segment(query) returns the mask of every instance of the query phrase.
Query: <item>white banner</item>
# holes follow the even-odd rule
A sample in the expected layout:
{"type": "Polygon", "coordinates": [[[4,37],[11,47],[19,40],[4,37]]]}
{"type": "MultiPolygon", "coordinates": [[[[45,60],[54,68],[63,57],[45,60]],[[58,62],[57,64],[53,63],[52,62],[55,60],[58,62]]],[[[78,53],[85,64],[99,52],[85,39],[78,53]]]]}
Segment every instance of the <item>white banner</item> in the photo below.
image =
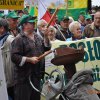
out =
{"type": "Polygon", "coordinates": [[[0,51],[0,100],[8,100],[7,90],[6,85],[4,72],[2,60],[1,49],[0,51]]]}
{"type": "MultiPolygon", "coordinates": [[[[95,37],[91,38],[83,39],[76,41],[66,41],[68,42],[62,41],[56,41],[52,42],[52,49],[54,49],[60,47],[73,47],[77,49],[81,44],[84,48],[85,52],[84,60],[77,63],[76,65],[77,71],[84,69],[92,69],[94,73],[93,77],[94,81],[94,82],[93,86],[97,89],[100,90],[100,37],[95,37]]],[[[54,57],[54,54],[52,54],[54,53],[50,54],[47,56],[46,56],[45,60],[46,58],[45,66],[46,64],[46,72],[50,73],[51,71],[57,68],[61,70],[63,72],[64,72],[63,67],[64,66],[56,66],[52,64],[51,63],[51,59],[55,58],[54,57]]]]}

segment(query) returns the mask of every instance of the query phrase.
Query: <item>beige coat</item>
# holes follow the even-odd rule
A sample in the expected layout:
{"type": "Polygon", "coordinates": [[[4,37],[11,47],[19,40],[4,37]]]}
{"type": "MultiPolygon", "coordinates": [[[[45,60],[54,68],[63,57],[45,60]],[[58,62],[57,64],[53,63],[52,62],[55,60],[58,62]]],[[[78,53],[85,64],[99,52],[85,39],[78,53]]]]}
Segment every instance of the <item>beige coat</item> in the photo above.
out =
{"type": "Polygon", "coordinates": [[[8,87],[10,87],[14,85],[14,65],[11,60],[11,52],[10,54],[11,47],[11,43],[14,39],[15,38],[11,35],[10,34],[7,38],[7,40],[6,40],[1,48],[2,52],[3,63],[5,75],[7,86],[8,87]]]}

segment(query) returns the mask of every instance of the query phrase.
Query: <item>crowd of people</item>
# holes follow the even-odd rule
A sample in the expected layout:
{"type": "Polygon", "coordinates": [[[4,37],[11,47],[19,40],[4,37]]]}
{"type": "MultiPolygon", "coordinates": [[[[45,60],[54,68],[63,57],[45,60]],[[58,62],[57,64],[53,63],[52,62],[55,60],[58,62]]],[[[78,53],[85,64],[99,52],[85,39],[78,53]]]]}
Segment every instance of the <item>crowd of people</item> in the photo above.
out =
{"type": "Polygon", "coordinates": [[[37,89],[40,89],[40,80],[44,77],[45,65],[45,60],[44,58],[41,60],[37,58],[44,53],[46,51],[50,50],[51,48],[51,42],[58,41],[76,41],[82,39],[94,37],[100,37],[100,11],[97,11],[94,15],[94,19],[92,19],[92,16],[88,14],[84,14],[84,12],[80,12],[80,14],[78,20],[76,21],[71,17],[67,16],[63,16],[59,19],[58,20],[56,15],[55,25],[54,26],[50,26],[47,28],[48,23],[43,19],[37,21],[37,17],[29,15],[27,11],[20,11],[14,12],[16,11],[10,11],[6,16],[2,13],[0,13],[0,47],[2,51],[2,54],[4,66],[5,75],[6,79],[8,96],[9,96],[9,100],[40,100],[40,93],[39,93],[32,89],[29,83],[29,77],[31,74],[32,80],[32,81],[37,89]]]}

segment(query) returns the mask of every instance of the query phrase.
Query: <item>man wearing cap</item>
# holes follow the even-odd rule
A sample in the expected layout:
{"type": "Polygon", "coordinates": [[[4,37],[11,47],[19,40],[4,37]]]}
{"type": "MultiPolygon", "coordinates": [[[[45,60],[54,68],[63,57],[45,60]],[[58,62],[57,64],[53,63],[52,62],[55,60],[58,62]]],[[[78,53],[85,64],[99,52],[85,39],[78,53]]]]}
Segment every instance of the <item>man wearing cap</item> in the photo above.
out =
{"type": "Polygon", "coordinates": [[[79,19],[78,20],[80,24],[84,26],[85,24],[85,14],[87,14],[83,11],[81,11],[79,15],[79,19]]]}
{"type": "Polygon", "coordinates": [[[94,15],[94,22],[93,22],[85,27],[83,34],[83,36],[88,38],[95,37],[99,37],[100,35],[100,11],[97,11],[94,15]]]}
{"type": "Polygon", "coordinates": [[[11,43],[14,39],[14,37],[13,36],[9,34],[8,29],[9,31],[8,27],[8,23],[6,19],[0,18],[0,46],[2,53],[3,63],[5,75],[7,87],[7,92],[10,99],[11,97],[11,100],[14,100],[14,76],[13,78],[14,74],[13,75],[14,72],[13,68],[14,66],[14,65],[11,60],[11,43]]]}
{"type": "Polygon", "coordinates": [[[38,33],[37,35],[34,30],[36,19],[35,19],[29,15],[23,15],[20,21],[19,25],[23,26],[22,27],[22,33],[18,35],[12,43],[12,49],[11,53],[12,57],[11,57],[13,62],[15,63],[15,85],[16,83],[15,90],[15,100],[40,100],[40,93],[36,91],[36,90],[32,88],[29,81],[29,76],[34,86],[34,87],[40,90],[40,81],[42,77],[43,79],[44,74],[41,72],[44,72],[45,68],[45,62],[44,58],[40,60],[37,58],[41,55],[42,55],[45,51],[50,50],[51,46],[48,38],[48,34],[46,33],[45,32],[44,39],[41,39],[39,35],[38,37],[38,33]]]}
{"type": "Polygon", "coordinates": [[[71,31],[70,33],[68,26],[69,28],[69,17],[67,16],[63,16],[60,20],[60,26],[56,25],[58,26],[56,26],[58,30],[56,36],[57,39],[62,41],[66,41],[66,39],[71,37],[71,31]]]}
{"type": "Polygon", "coordinates": [[[17,16],[17,15],[13,10],[11,13],[10,11],[6,17],[8,21],[9,25],[9,30],[10,34],[14,36],[14,37],[18,35],[20,33],[20,29],[18,27],[18,20],[19,16],[17,16]]]}
{"type": "Polygon", "coordinates": [[[85,15],[85,24],[87,25],[92,23],[92,16],[88,14],[89,15],[85,15]]]}
{"type": "Polygon", "coordinates": [[[86,27],[85,20],[85,14],[87,14],[83,11],[81,11],[79,15],[78,21],[81,25],[81,30],[83,33],[84,30],[85,25],[86,27]]]}
{"type": "Polygon", "coordinates": [[[18,10],[17,12],[18,16],[22,17],[24,14],[23,10],[18,10]]]}

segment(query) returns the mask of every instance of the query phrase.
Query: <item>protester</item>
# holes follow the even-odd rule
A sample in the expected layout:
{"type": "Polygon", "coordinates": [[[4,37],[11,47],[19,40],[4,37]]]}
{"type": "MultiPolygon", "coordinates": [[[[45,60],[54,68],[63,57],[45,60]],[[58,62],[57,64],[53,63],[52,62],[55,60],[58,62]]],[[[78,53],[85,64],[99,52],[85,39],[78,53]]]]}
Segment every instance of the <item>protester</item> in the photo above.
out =
{"type": "Polygon", "coordinates": [[[79,16],[78,20],[80,24],[84,26],[85,24],[85,14],[87,14],[83,11],[81,11],[79,15],[79,16]]]}
{"type": "Polygon", "coordinates": [[[18,27],[18,20],[19,16],[17,16],[17,15],[13,10],[11,13],[10,11],[6,17],[8,21],[9,25],[9,33],[13,35],[14,37],[18,35],[20,33],[20,29],[18,27]]]}
{"type": "Polygon", "coordinates": [[[87,25],[92,23],[92,16],[90,15],[85,15],[85,24],[87,25]]]}
{"type": "MultiPolygon", "coordinates": [[[[82,37],[81,24],[77,21],[72,22],[69,26],[69,29],[72,34],[71,40],[72,39],[73,40],[77,40],[82,39],[82,37]]],[[[67,40],[69,40],[68,38],[67,40]]]]}
{"type": "Polygon", "coordinates": [[[18,16],[22,17],[24,14],[23,10],[18,10],[17,12],[18,16]]]}
{"type": "Polygon", "coordinates": [[[48,37],[50,41],[55,41],[56,39],[56,33],[57,31],[55,27],[51,26],[48,28],[49,33],[48,31],[48,37]]]}
{"type": "Polygon", "coordinates": [[[99,37],[100,35],[100,11],[97,11],[94,15],[94,22],[86,26],[83,33],[83,36],[88,38],[95,37],[99,37]]]}
{"type": "Polygon", "coordinates": [[[12,49],[11,53],[12,57],[11,57],[13,62],[15,63],[15,86],[15,100],[40,100],[40,93],[39,93],[31,87],[30,83],[29,82],[29,76],[31,76],[32,83],[33,83],[36,88],[40,90],[40,81],[44,76],[43,72],[45,71],[45,62],[44,58],[40,60],[39,61],[38,56],[42,55],[45,51],[49,50],[51,47],[48,37],[48,33],[46,31],[42,40],[39,35],[34,32],[34,28],[36,20],[32,17],[28,15],[23,15],[21,19],[20,20],[20,24],[22,27],[22,32],[24,33],[19,34],[12,43],[12,49]]]}
{"type": "Polygon", "coordinates": [[[59,20],[57,14],[54,19],[54,22],[57,24],[59,24],[59,20]]]}
{"type": "Polygon", "coordinates": [[[6,19],[4,19],[0,18],[0,45],[2,53],[3,63],[5,75],[7,87],[7,90],[9,98],[12,98],[8,100],[14,100],[14,70],[13,69],[14,65],[11,60],[11,43],[14,39],[14,37],[13,36],[9,34],[8,29],[8,24],[6,19]]]}
{"type": "Polygon", "coordinates": [[[81,25],[81,27],[82,33],[84,30],[85,25],[86,26],[85,22],[85,18],[86,12],[82,11],[81,11],[79,15],[78,21],[81,25]]]}
{"type": "Polygon", "coordinates": [[[56,37],[57,39],[62,41],[66,41],[66,39],[71,37],[71,33],[68,28],[69,26],[69,17],[67,16],[62,16],[64,17],[60,18],[60,26],[57,26],[57,32],[56,37]]]}
{"type": "Polygon", "coordinates": [[[47,27],[47,22],[44,20],[42,19],[38,21],[37,25],[38,31],[37,33],[43,40],[44,36],[45,31],[46,33],[47,27]]]}

